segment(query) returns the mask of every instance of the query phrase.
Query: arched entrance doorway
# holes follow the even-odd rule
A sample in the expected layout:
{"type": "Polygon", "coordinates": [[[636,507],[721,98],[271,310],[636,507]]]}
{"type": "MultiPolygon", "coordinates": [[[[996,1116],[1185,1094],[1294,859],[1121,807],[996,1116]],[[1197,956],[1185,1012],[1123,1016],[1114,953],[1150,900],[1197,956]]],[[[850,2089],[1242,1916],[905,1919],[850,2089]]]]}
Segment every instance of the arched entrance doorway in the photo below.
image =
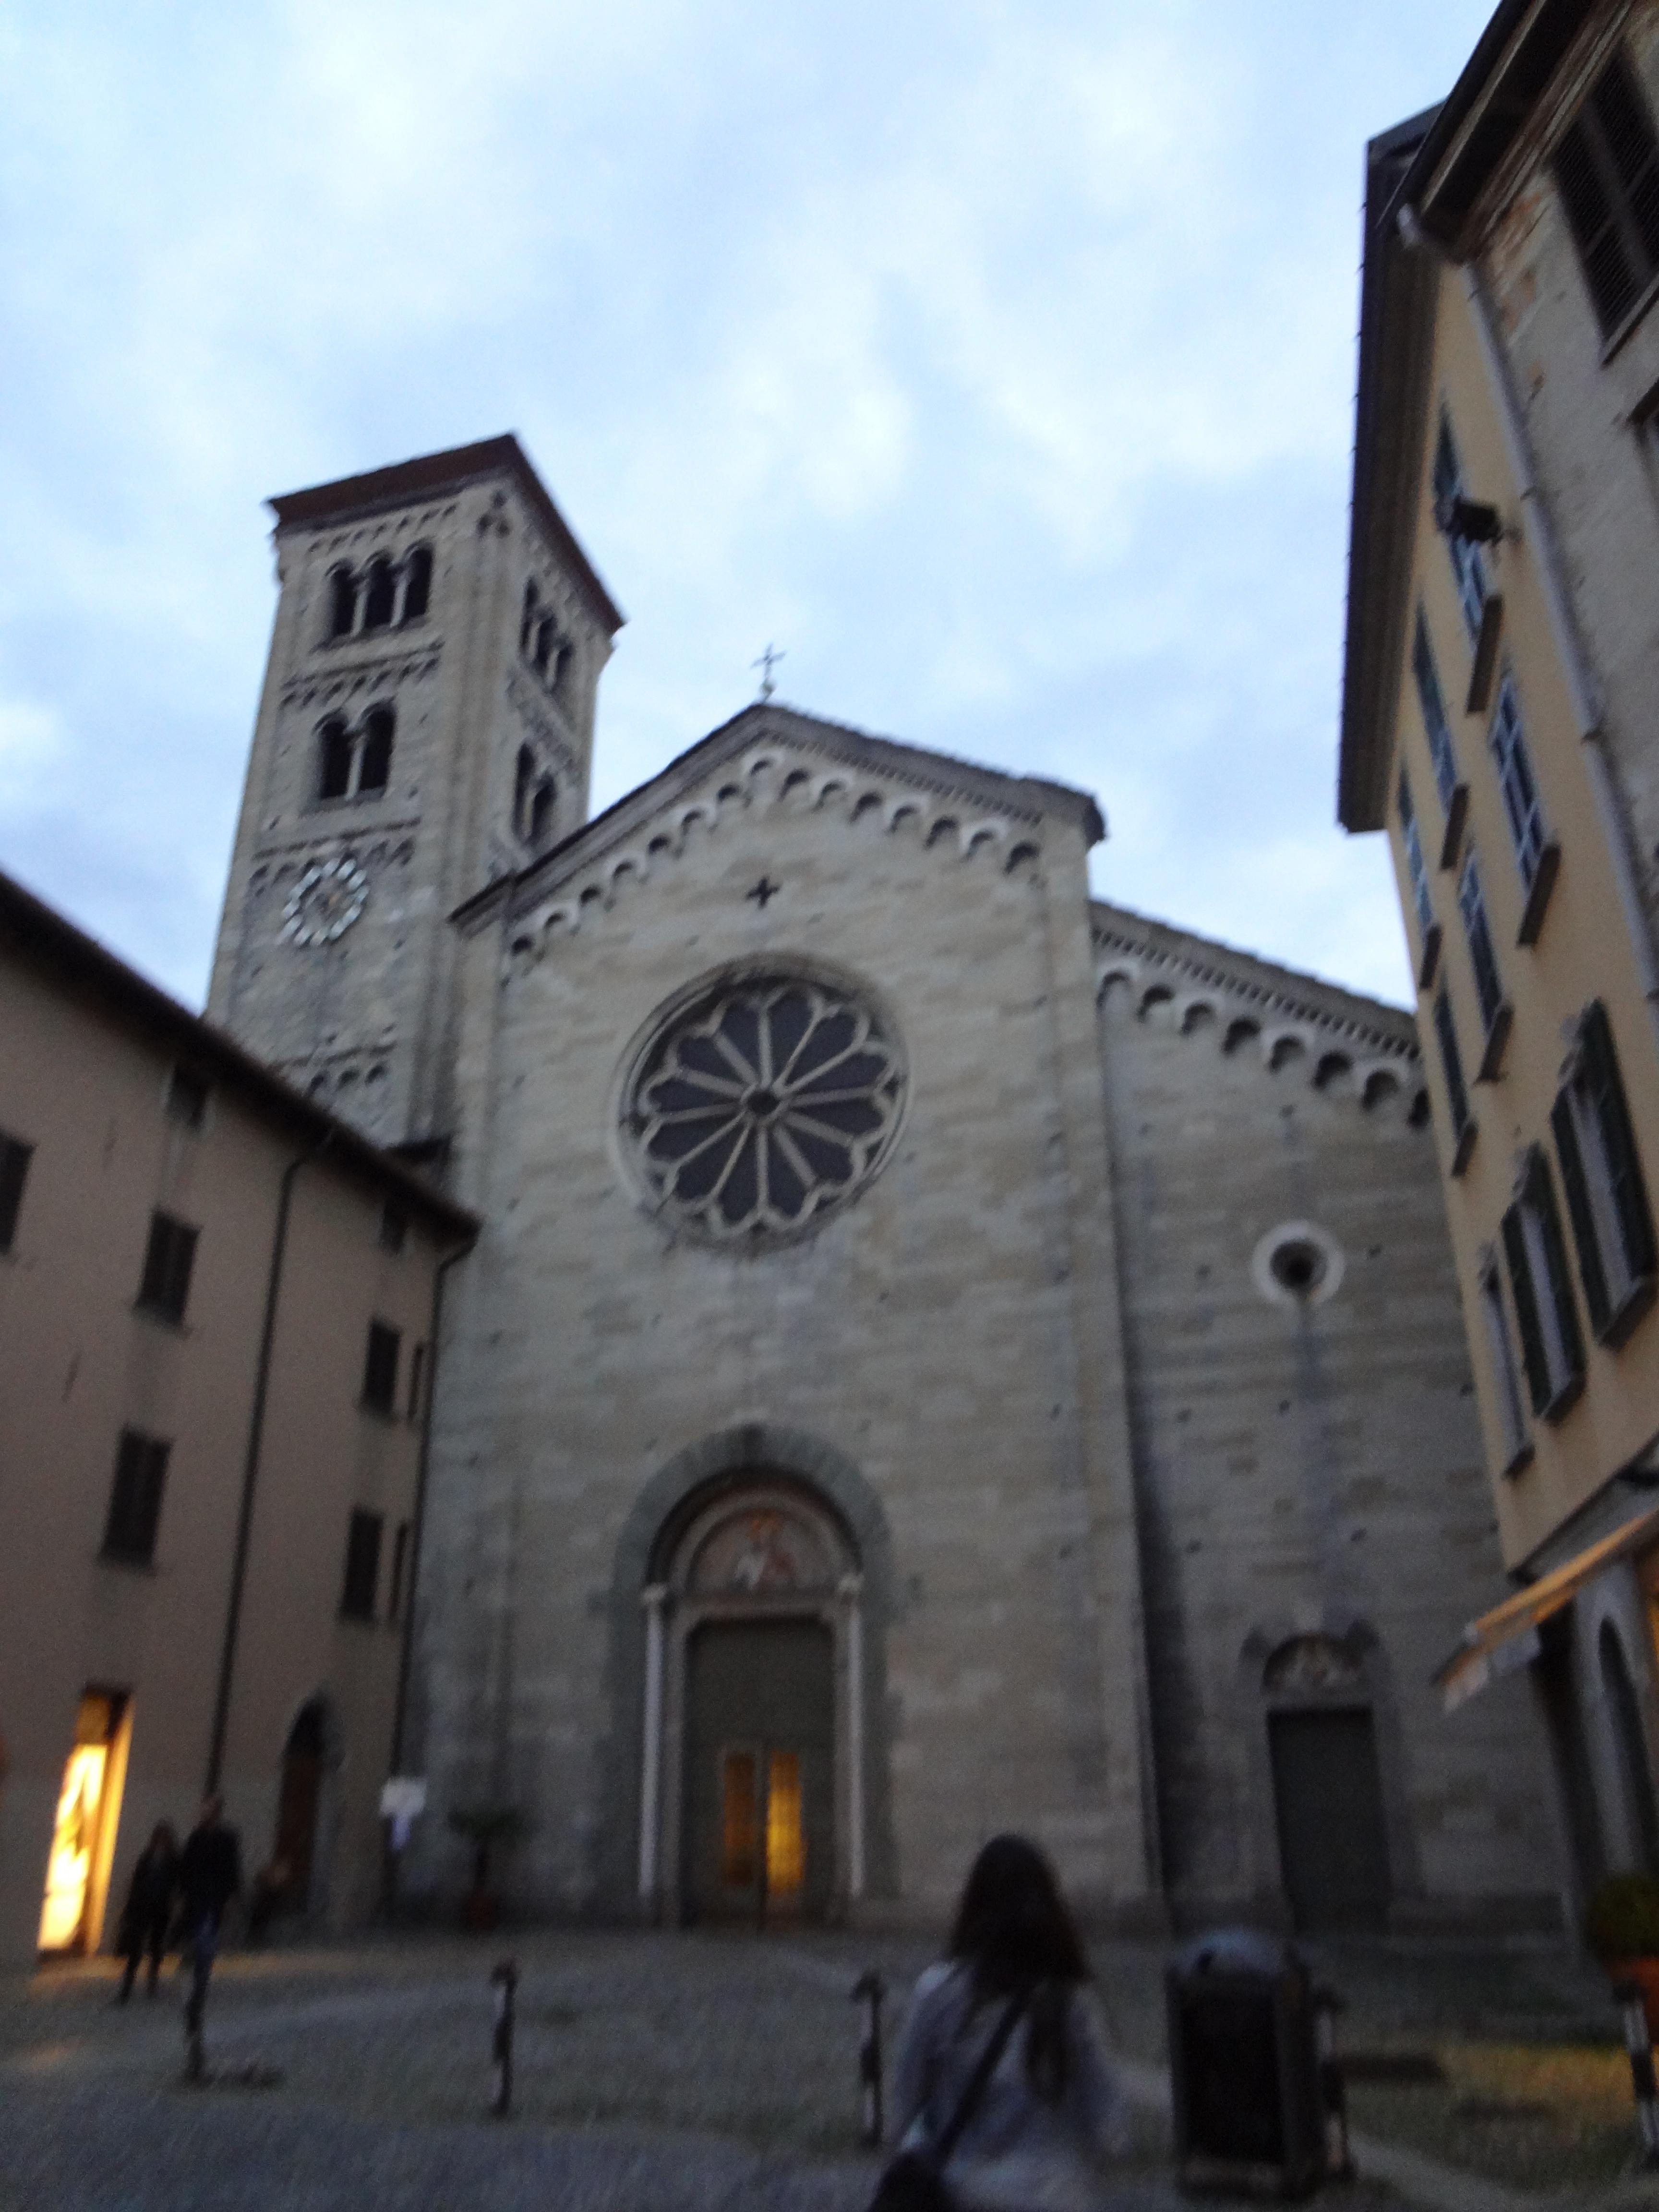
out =
{"type": "Polygon", "coordinates": [[[689,1499],[659,1535],[646,1591],[647,1639],[640,1888],[678,1919],[774,1923],[829,1919],[861,1887],[863,1814],[858,1719],[862,1661],[860,1574],[852,1538],[832,1508],[803,1482],[785,1474],[721,1481],[689,1499]]]}
{"type": "Polygon", "coordinates": [[[1386,1928],[1392,1890],[1382,1779],[1373,1713],[1360,1663],[1347,1645],[1327,1635],[1295,1636],[1273,1652],[1263,1672],[1270,1766],[1282,1886],[1297,1932],[1318,1933],[1386,1928]]]}
{"type": "Polygon", "coordinates": [[[297,1713],[286,1741],[282,1763],[271,1864],[278,1908],[307,1912],[310,1909],[319,1869],[318,1838],[325,1791],[335,1758],[331,1714],[326,1699],[319,1695],[308,1700],[297,1713]]]}

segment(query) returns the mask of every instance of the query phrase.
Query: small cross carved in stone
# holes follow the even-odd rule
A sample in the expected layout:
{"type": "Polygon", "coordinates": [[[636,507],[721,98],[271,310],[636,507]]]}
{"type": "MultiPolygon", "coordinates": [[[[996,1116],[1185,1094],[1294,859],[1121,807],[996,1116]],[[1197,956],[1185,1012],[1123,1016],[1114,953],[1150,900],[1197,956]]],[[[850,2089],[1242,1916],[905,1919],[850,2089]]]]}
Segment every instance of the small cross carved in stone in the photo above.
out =
{"type": "Polygon", "coordinates": [[[761,878],[745,895],[748,899],[755,901],[759,908],[763,912],[771,897],[777,895],[781,888],[763,873],[761,878]]]}

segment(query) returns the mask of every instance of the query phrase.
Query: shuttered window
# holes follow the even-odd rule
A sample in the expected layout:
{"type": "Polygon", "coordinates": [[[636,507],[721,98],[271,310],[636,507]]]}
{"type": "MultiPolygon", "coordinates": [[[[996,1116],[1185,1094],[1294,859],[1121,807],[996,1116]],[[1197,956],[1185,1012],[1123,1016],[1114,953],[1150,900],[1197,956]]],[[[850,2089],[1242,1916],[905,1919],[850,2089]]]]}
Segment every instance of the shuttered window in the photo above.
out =
{"type": "Polygon", "coordinates": [[[1525,738],[1517,695],[1512,675],[1504,674],[1490,734],[1505,813],[1523,886],[1529,892],[1536,878],[1546,842],[1541,805],[1525,738]]]}
{"type": "Polygon", "coordinates": [[[9,1251],[13,1245],[33,1147],[0,1132],[0,1252],[9,1251]]]}
{"type": "Polygon", "coordinates": [[[1527,1157],[1516,1200],[1504,1216],[1502,1236],[1533,1412],[1546,1418],[1560,1414],[1575,1397],[1584,1370],[1583,1345],[1569,1279],[1567,1259],[1552,1178],[1542,1152],[1534,1146],[1527,1157]]]}
{"type": "Polygon", "coordinates": [[[1614,1334],[1636,1302],[1650,1291],[1659,1265],[1652,1216],[1608,1017],[1601,1001],[1586,1010],[1580,1026],[1571,1074],[1554,1105],[1552,1117],[1588,1309],[1598,1339],[1614,1334]]]}
{"type": "Polygon", "coordinates": [[[1413,656],[1413,672],[1442,809],[1449,814],[1458,779],[1451,737],[1426,623],[1420,609],[1417,616],[1413,656]]]}
{"type": "Polygon", "coordinates": [[[137,1302],[140,1305],[173,1322],[182,1322],[188,1300],[198,1231],[160,1211],[154,1212],[137,1302]]]}
{"type": "MultiPolygon", "coordinates": [[[[1472,640],[1480,633],[1487,589],[1484,560],[1480,544],[1447,532],[1445,539],[1459,601],[1472,640]]],[[[1433,472],[1433,491],[1437,510],[1468,495],[1449,417],[1442,413],[1437,441],[1433,472]]]]}
{"type": "Polygon", "coordinates": [[[1398,787],[1398,811],[1413,904],[1422,939],[1425,946],[1436,927],[1429,882],[1408,780],[1402,773],[1398,787]]]}
{"type": "Polygon", "coordinates": [[[1659,146],[1644,94],[1625,55],[1619,52],[1595,86],[1559,147],[1554,161],[1555,176],[1601,328],[1608,335],[1624,321],[1659,271],[1659,146]]]}
{"type": "Polygon", "coordinates": [[[1493,1389],[1501,1430],[1503,1464],[1506,1472],[1515,1468],[1528,1450],[1528,1436],[1515,1350],[1504,1303],[1500,1270],[1495,1255],[1489,1251],[1483,1256],[1479,1276],[1481,1310],[1491,1362],[1493,1389]]]}
{"type": "Polygon", "coordinates": [[[153,1561],[170,1449],[169,1443],[125,1429],[119,1440],[103,1547],[105,1556],[127,1564],[149,1565],[153,1561]]]}
{"type": "Polygon", "coordinates": [[[1473,854],[1466,861],[1459,885],[1459,905],[1464,925],[1482,1018],[1488,1032],[1492,1030],[1504,999],[1477,866],[1473,854]]]}
{"type": "Polygon", "coordinates": [[[1446,993],[1443,989],[1435,1000],[1433,1017],[1452,1121],[1455,1146],[1454,1172],[1460,1172],[1466,1161],[1474,1128],[1453,1015],[1446,993]]]}
{"type": "Polygon", "coordinates": [[[401,1340],[399,1332],[380,1321],[370,1322],[366,1350],[362,1404],[383,1413],[392,1414],[395,1410],[401,1340]]]}

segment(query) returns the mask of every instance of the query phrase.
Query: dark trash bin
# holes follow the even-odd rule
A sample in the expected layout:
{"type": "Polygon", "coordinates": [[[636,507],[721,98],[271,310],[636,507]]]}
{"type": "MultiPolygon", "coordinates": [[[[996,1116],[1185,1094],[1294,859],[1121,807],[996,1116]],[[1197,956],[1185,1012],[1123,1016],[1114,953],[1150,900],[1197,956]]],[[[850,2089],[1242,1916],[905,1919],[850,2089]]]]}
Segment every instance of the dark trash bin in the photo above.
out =
{"type": "Polygon", "coordinates": [[[1291,1945],[1250,1929],[1230,1929],[1206,1935],[1184,1947],[1166,1971],[1166,1984],[1176,2171],[1181,2187],[1290,2200],[1309,2196],[1325,2176],[1326,2144],[1312,1988],[1306,1966],[1291,1945]]]}

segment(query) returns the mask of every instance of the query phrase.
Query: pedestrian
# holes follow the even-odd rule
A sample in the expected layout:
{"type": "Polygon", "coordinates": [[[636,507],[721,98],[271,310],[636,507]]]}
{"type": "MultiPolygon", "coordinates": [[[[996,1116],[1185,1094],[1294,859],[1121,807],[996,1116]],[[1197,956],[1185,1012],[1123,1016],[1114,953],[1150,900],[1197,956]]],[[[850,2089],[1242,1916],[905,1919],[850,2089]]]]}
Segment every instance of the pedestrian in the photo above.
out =
{"type": "Polygon", "coordinates": [[[194,2043],[200,2037],[207,1990],[225,1907],[242,1887],[240,1843],[235,1830],[224,1822],[222,1800],[211,1793],[203,1802],[198,1824],[186,1839],[180,1858],[179,1881],[183,1902],[181,1919],[191,1969],[191,1988],[185,2008],[185,2032],[194,2043]]]}
{"type": "Polygon", "coordinates": [[[179,1881],[180,1856],[175,1832],[167,1821],[159,1822],[135,1864],[118,1928],[117,1948],[126,1962],[116,2002],[127,2003],[143,1956],[149,1953],[147,1996],[155,1998],[161,1960],[166,1948],[179,1881]]]}
{"type": "Polygon", "coordinates": [[[1047,1859],[1025,1838],[1006,1833],[985,1844],[968,1876],[945,1957],[923,1972],[914,1992],[896,2052],[894,2105],[900,2155],[887,2171],[875,2203],[945,2203],[967,2212],[1090,2212],[1103,2203],[1103,2161],[1126,2147],[1124,2102],[1106,2059],[1103,2027],[1080,1940],[1047,1859]]]}

